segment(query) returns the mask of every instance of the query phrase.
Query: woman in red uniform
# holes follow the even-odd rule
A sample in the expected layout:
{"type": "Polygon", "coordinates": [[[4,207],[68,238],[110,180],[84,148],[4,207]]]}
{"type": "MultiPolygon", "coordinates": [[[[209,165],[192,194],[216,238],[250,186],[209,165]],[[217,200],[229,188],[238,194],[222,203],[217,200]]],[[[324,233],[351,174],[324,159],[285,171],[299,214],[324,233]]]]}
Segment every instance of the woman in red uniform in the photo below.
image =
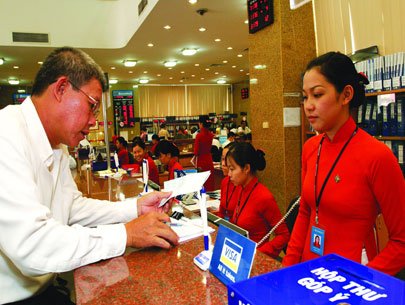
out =
{"type": "Polygon", "coordinates": [[[179,162],[178,161],[179,151],[178,147],[171,142],[167,140],[161,140],[157,145],[155,151],[155,155],[158,157],[162,164],[164,164],[168,166],[169,178],[169,180],[174,179],[174,171],[177,170],[183,170],[183,168],[179,162]]]}
{"type": "Polygon", "coordinates": [[[211,173],[204,185],[205,189],[208,191],[214,191],[214,171],[213,162],[212,158],[211,151],[212,142],[214,135],[209,129],[210,125],[209,117],[206,115],[201,115],[199,118],[199,126],[200,132],[196,136],[194,146],[194,154],[196,158],[196,166],[202,171],[210,171],[211,173]]]}
{"type": "Polygon", "coordinates": [[[224,177],[221,182],[221,196],[219,210],[217,214],[220,217],[225,219],[229,221],[232,217],[235,207],[237,203],[237,187],[230,181],[230,177],[228,175],[228,168],[226,164],[226,155],[229,150],[235,143],[231,142],[223,148],[221,159],[221,164],[222,170],[224,177]]]}
{"type": "Polygon", "coordinates": [[[141,169],[142,167],[142,163],[144,159],[146,159],[148,163],[149,172],[148,174],[148,178],[152,181],[159,185],[159,176],[157,167],[154,161],[149,155],[146,150],[146,146],[144,142],[142,140],[138,140],[133,143],[133,150],[135,161],[135,163],[139,165],[141,169]]]}
{"type": "Polygon", "coordinates": [[[124,165],[129,164],[129,157],[127,147],[127,141],[122,137],[118,137],[115,142],[116,148],[117,148],[117,152],[119,163],[120,166],[124,165]]]}
{"type": "MultiPolygon", "coordinates": [[[[226,163],[228,167],[231,182],[240,187],[236,194],[237,198],[237,203],[232,217],[231,222],[245,229],[249,232],[249,238],[258,243],[280,220],[282,216],[275,200],[271,193],[263,184],[259,183],[256,173],[257,170],[263,170],[266,165],[263,151],[257,150],[249,143],[244,142],[240,142],[234,144],[229,150],[226,157],[226,163]]],[[[257,249],[274,258],[278,257],[281,250],[287,245],[290,235],[285,222],[282,222],[275,230],[275,236],[272,240],[266,239],[257,249]]]]}
{"type": "Polygon", "coordinates": [[[358,74],[351,60],[345,55],[334,52],[330,52],[315,59],[308,64],[303,81],[303,97],[305,113],[311,125],[320,134],[305,142],[302,155],[302,194],[299,212],[283,264],[287,266],[312,259],[328,253],[336,253],[352,260],[366,264],[370,267],[392,275],[400,271],[405,265],[405,223],[403,219],[405,212],[405,182],[401,170],[395,157],[388,147],[357,127],[350,114],[350,109],[361,105],[365,99],[364,84],[368,82],[364,75],[358,74]],[[378,255],[374,238],[374,226],[378,213],[382,213],[388,230],[389,240],[385,248],[378,255]],[[319,235],[324,248],[323,253],[310,246],[315,235],[319,235]]]}

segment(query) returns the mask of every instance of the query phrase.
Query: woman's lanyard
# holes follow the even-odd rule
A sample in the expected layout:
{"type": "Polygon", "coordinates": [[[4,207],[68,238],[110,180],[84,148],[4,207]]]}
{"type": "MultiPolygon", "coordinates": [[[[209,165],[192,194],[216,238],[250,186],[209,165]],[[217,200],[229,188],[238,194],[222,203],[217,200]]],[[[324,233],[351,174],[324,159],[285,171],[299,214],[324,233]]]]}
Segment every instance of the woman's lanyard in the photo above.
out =
{"type": "Polygon", "coordinates": [[[231,182],[229,178],[227,185],[226,195],[225,199],[226,197],[226,210],[228,210],[228,206],[231,199],[236,188],[236,186],[234,186],[230,195],[231,196],[228,196],[229,192],[229,187],[231,182]]]}
{"type": "Polygon", "coordinates": [[[257,181],[248,195],[246,199],[241,208],[240,207],[240,203],[243,193],[243,191],[242,191],[240,196],[238,202],[235,212],[235,218],[234,223],[237,224],[238,219],[243,210],[247,203],[251,195],[258,184],[258,181],[257,181]]]}
{"type": "Polygon", "coordinates": [[[317,195],[317,180],[319,163],[321,152],[323,142],[326,136],[326,135],[323,136],[320,142],[318,149],[315,172],[314,191],[315,200],[316,204],[316,211],[315,222],[317,225],[319,221],[318,216],[318,212],[320,203],[323,193],[324,190],[328,180],[334,169],[341,157],[346,148],[351,140],[356,134],[358,130],[358,126],[357,125],[354,131],[350,137],[346,142],[342,148],[333,164],[326,177],[323,183],[318,198],[317,195]]]}

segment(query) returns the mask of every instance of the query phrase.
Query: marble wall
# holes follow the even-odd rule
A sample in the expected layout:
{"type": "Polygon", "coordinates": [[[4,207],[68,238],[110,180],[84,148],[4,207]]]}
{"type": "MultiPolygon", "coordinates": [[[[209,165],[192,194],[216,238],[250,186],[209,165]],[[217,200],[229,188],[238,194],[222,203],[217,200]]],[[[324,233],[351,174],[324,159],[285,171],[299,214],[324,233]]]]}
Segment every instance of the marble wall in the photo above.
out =
{"type": "Polygon", "coordinates": [[[266,159],[267,165],[265,170],[259,173],[259,179],[271,190],[283,212],[291,199],[300,193],[300,182],[301,130],[300,126],[294,127],[284,127],[283,113],[284,107],[300,107],[301,77],[307,62],[316,56],[314,26],[312,8],[312,3],[307,4],[296,10],[290,10],[288,1],[274,0],[274,23],[267,27],[249,36],[250,86],[250,118],[253,134],[253,143],[255,147],[263,149],[266,153],[266,159]],[[256,65],[265,65],[266,69],[255,69],[256,65]],[[268,128],[264,127],[268,122],[268,128]]]}

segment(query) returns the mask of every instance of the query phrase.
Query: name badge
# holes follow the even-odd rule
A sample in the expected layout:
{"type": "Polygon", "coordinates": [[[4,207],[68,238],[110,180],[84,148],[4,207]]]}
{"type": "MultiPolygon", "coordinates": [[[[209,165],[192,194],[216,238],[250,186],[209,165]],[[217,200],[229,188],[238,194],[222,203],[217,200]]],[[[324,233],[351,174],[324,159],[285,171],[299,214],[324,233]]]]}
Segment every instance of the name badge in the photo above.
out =
{"type": "Polygon", "coordinates": [[[324,252],[325,234],[325,230],[315,226],[312,226],[310,242],[310,251],[321,256],[323,256],[324,252]]]}

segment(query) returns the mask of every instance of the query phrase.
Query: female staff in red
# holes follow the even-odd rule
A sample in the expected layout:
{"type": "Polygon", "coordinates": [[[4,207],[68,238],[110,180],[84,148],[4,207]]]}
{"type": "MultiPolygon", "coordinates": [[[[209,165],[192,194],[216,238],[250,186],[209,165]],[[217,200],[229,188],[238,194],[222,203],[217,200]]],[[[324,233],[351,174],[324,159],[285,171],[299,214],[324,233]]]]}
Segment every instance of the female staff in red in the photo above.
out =
{"type": "MultiPolygon", "coordinates": [[[[229,170],[228,174],[232,183],[239,187],[237,194],[237,203],[231,219],[231,222],[249,231],[249,238],[256,242],[258,242],[265,237],[268,232],[279,222],[282,217],[276,201],[270,191],[262,184],[258,180],[256,176],[257,170],[263,170],[266,165],[263,151],[255,149],[250,143],[244,142],[234,143],[227,153],[226,162],[229,170]]],[[[272,240],[267,239],[257,249],[274,258],[278,257],[279,253],[287,244],[289,240],[290,234],[284,221],[274,230],[275,236],[272,240]]]]}
{"type": "Polygon", "coordinates": [[[149,172],[148,174],[148,178],[152,181],[159,185],[159,176],[157,167],[154,161],[149,155],[146,150],[146,146],[144,142],[142,140],[138,140],[133,143],[133,150],[135,161],[135,163],[139,165],[141,169],[142,167],[142,163],[144,159],[146,159],[148,163],[149,172]]]}
{"type": "Polygon", "coordinates": [[[155,155],[158,156],[158,157],[162,164],[164,164],[168,166],[169,178],[169,180],[174,179],[174,171],[177,170],[181,170],[183,169],[182,165],[178,162],[179,151],[178,147],[171,142],[167,140],[161,140],[157,145],[155,151],[155,155]]]}
{"type": "Polygon", "coordinates": [[[214,170],[212,157],[211,152],[212,141],[214,136],[212,132],[209,129],[211,124],[207,115],[201,115],[199,118],[199,124],[200,132],[197,134],[194,145],[194,153],[196,160],[196,166],[202,171],[210,171],[211,173],[204,185],[205,189],[208,191],[214,191],[214,170]]]}
{"type": "Polygon", "coordinates": [[[299,212],[283,264],[287,266],[312,259],[324,254],[335,253],[386,273],[393,275],[400,271],[405,265],[405,223],[403,219],[405,212],[405,181],[396,158],[387,146],[358,127],[350,114],[350,110],[361,105],[365,99],[364,85],[369,82],[364,75],[358,74],[350,58],[338,52],[329,52],[315,59],[308,64],[303,80],[303,93],[304,111],[311,125],[320,134],[309,139],[304,145],[302,155],[302,192],[299,212]],[[388,232],[389,240],[385,248],[378,255],[374,235],[374,226],[378,213],[382,213],[388,232]],[[311,246],[315,235],[320,236],[323,252],[311,246]]]}

